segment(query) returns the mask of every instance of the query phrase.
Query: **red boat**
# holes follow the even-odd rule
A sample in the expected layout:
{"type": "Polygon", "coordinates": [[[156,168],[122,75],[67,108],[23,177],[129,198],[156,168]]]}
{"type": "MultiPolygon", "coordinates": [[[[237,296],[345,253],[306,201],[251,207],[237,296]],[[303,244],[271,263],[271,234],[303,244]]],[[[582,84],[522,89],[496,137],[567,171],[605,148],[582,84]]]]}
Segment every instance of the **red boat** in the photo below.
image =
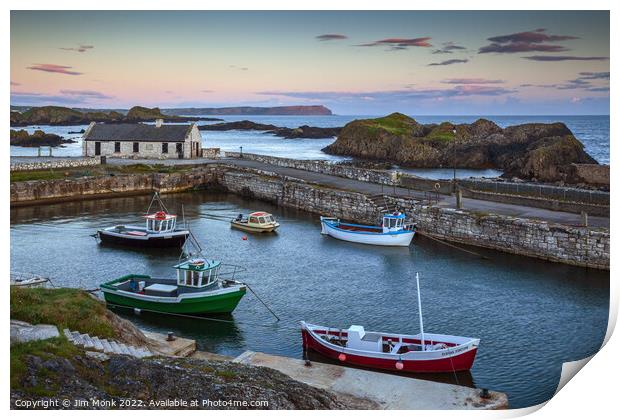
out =
{"type": "Polygon", "coordinates": [[[309,324],[302,321],[302,336],[304,349],[311,349],[327,357],[347,364],[376,369],[418,373],[429,372],[433,373],[467,371],[472,367],[480,340],[474,338],[424,333],[423,327],[420,296],[418,286],[418,299],[420,319],[420,334],[408,335],[366,331],[362,326],[354,325],[345,330],[309,324]]]}

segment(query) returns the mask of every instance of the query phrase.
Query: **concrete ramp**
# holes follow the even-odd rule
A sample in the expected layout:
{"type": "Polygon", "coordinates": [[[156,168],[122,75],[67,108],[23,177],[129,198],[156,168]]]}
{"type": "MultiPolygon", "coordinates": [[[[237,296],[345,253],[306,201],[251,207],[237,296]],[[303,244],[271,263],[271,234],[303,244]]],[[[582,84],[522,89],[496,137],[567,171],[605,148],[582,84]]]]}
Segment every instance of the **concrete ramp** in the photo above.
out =
{"type": "Polygon", "coordinates": [[[306,384],[342,395],[371,402],[373,406],[382,409],[428,410],[435,409],[499,409],[508,408],[508,400],[506,394],[489,390],[489,398],[480,398],[481,390],[455,385],[422,380],[334,365],[314,362],[308,368],[302,360],[250,351],[246,351],[232,361],[236,362],[272,368],[306,384]]]}

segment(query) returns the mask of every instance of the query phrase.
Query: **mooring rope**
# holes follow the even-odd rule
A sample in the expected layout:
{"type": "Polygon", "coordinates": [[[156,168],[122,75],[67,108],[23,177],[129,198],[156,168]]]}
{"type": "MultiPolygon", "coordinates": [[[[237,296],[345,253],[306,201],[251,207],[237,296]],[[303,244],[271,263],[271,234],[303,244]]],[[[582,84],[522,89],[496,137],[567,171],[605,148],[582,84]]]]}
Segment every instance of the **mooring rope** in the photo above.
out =
{"type": "MultiPolygon", "coordinates": [[[[283,329],[297,330],[301,329],[298,327],[288,326],[281,323],[273,324],[266,324],[254,323],[241,320],[227,320],[223,319],[199,316],[195,315],[183,314],[172,313],[148,309],[142,309],[129,306],[107,303],[108,306],[112,307],[129,309],[136,310],[164,315],[169,315],[193,319],[226,323],[231,324],[243,324],[247,325],[267,328],[271,328],[275,327],[283,329]]],[[[293,322],[291,321],[284,321],[287,322],[293,322]]]]}

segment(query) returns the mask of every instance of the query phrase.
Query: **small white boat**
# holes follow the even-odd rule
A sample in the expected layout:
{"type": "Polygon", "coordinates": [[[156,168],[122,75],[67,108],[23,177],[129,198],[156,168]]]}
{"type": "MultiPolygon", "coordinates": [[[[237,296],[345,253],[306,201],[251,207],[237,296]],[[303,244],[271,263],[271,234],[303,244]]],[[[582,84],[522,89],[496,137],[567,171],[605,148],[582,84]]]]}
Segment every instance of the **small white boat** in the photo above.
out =
{"type": "Polygon", "coordinates": [[[419,373],[426,372],[435,373],[465,371],[470,370],[475,359],[480,340],[476,338],[424,333],[418,275],[416,273],[416,281],[418,285],[418,298],[420,334],[410,335],[382,332],[365,331],[364,326],[354,325],[347,329],[332,328],[301,322],[302,341],[304,350],[312,350],[341,363],[373,369],[419,373]]]}
{"type": "Polygon", "coordinates": [[[27,273],[10,272],[10,285],[12,286],[33,288],[37,288],[41,287],[43,288],[47,287],[50,282],[50,279],[39,275],[27,273]]]}
{"type": "Polygon", "coordinates": [[[177,224],[177,216],[169,213],[166,208],[157,192],[156,192],[153,197],[144,217],[146,221],[144,227],[132,225],[118,225],[100,229],[93,235],[103,243],[142,247],[182,247],[190,233],[186,228],[179,228],[177,224]],[[159,203],[160,209],[159,211],[149,214],[151,208],[155,202],[159,203]]]}
{"type": "Polygon", "coordinates": [[[274,232],[280,225],[270,213],[260,211],[251,213],[248,218],[244,218],[240,213],[236,219],[231,220],[231,227],[253,233],[274,232]]]}
{"type": "Polygon", "coordinates": [[[373,226],[345,223],[336,218],[330,217],[321,217],[322,234],[328,235],[341,240],[372,245],[393,246],[409,246],[415,234],[415,225],[405,223],[406,217],[403,212],[385,213],[382,218],[383,222],[382,226],[373,226]]]}

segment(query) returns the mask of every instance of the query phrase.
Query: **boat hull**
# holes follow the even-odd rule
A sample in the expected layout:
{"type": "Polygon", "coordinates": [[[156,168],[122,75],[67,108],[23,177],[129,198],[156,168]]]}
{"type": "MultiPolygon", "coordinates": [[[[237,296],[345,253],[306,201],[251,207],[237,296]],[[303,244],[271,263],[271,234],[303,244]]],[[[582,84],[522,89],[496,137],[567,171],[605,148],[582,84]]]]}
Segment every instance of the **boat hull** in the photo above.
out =
{"type": "Polygon", "coordinates": [[[415,234],[415,231],[406,231],[395,233],[374,233],[359,231],[346,231],[348,230],[338,228],[334,222],[321,218],[322,229],[322,233],[337,239],[345,241],[365,244],[369,245],[388,246],[409,246],[415,234]]]}
{"type": "Polygon", "coordinates": [[[237,229],[248,232],[253,233],[265,233],[274,232],[279,226],[279,224],[274,225],[270,226],[252,226],[247,224],[241,223],[235,221],[231,221],[231,227],[237,229]]]}
{"type": "MultiPolygon", "coordinates": [[[[410,360],[404,354],[401,359],[397,356],[387,357],[379,357],[372,355],[355,354],[345,347],[335,348],[331,348],[325,345],[305,329],[302,328],[302,339],[304,349],[316,351],[324,356],[342,364],[380,370],[398,372],[421,373],[443,373],[450,372],[469,371],[473,365],[477,351],[477,345],[467,350],[449,357],[422,359],[410,360]],[[402,362],[402,369],[397,368],[397,362],[402,362]],[[344,353],[344,362],[340,359],[344,353]]],[[[450,348],[445,351],[450,353],[450,348]]]]}
{"type": "Polygon", "coordinates": [[[188,236],[188,233],[177,233],[170,235],[150,236],[142,237],[127,235],[113,233],[105,230],[98,230],[98,236],[102,243],[108,244],[149,248],[157,248],[180,247],[184,244],[188,236]]]}
{"type": "Polygon", "coordinates": [[[244,287],[238,290],[210,296],[180,298],[178,302],[167,302],[161,299],[150,299],[148,300],[120,294],[114,291],[110,291],[102,288],[105,300],[108,304],[166,313],[185,314],[203,314],[232,313],[237,306],[239,302],[246,292],[244,287]]]}

